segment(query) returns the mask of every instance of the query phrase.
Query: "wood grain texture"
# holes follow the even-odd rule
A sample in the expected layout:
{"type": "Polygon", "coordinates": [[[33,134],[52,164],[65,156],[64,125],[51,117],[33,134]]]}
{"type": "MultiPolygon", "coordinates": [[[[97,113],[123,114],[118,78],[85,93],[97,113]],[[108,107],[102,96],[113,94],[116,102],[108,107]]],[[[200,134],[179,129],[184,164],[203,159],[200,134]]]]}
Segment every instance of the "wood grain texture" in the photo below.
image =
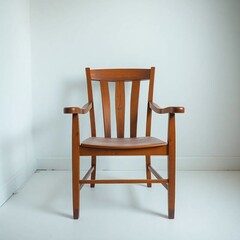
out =
{"type": "MultiPolygon", "coordinates": [[[[90,176],[94,170],[94,169],[93,165],[87,172],[82,179],[83,180],[87,180],[90,176]]],[[[84,185],[85,184],[80,184],[80,191],[84,185]]]]}
{"type": "Polygon", "coordinates": [[[88,102],[90,103],[86,103],[82,108],[76,107],[65,107],[64,109],[64,113],[67,114],[85,114],[89,112],[91,110],[92,106],[92,102],[88,102]]]}
{"type": "Polygon", "coordinates": [[[108,83],[107,81],[100,81],[101,94],[102,98],[102,107],[103,111],[104,129],[105,137],[108,138],[112,137],[111,136],[111,116],[110,103],[110,99],[108,83]]]}
{"type": "Polygon", "coordinates": [[[92,137],[83,141],[81,145],[83,147],[93,148],[110,149],[131,149],[144,148],[162,146],[167,144],[159,139],[152,137],[148,137],[128,138],[112,138],[96,137],[92,137]]]}
{"type": "Polygon", "coordinates": [[[174,113],[170,113],[169,115],[168,126],[168,177],[169,181],[168,186],[168,213],[169,219],[174,219],[175,205],[175,174],[176,170],[175,153],[176,146],[175,139],[175,115],[174,113]]]}
{"type": "MultiPolygon", "coordinates": [[[[155,71],[155,67],[151,67],[150,76],[149,87],[148,98],[148,102],[152,102],[153,98],[154,81],[155,71]]],[[[152,112],[149,106],[147,107],[147,111],[146,128],[146,136],[150,136],[151,134],[151,126],[152,116],[152,112]]]]}
{"type": "MultiPolygon", "coordinates": [[[[149,169],[149,167],[151,163],[151,156],[146,156],[146,161],[145,159],[146,163],[146,177],[147,179],[151,179],[151,173],[149,169]]],[[[153,184],[149,183],[148,182],[147,187],[151,187],[152,185],[153,184]]]]}
{"type": "Polygon", "coordinates": [[[149,80],[150,78],[150,70],[148,69],[92,69],[91,72],[91,79],[97,81],[133,81],[141,79],[142,80],[149,80]]]}
{"type": "Polygon", "coordinates": [[[116,118],[117,136],[118,138],[122,138],[124,137],[125,121],[125,86],[124,82],[116,82],[115,85],[115,104],[116,118]]]}
{"type": "Polygon", "coordinates": [[[79,152],[81,156],[155,156],[159,155],[159,156],[163,155],[167,155],[168,153],[167,145],[162,145],[164,146],[156,147],[143,148],[129,149],[116,149],[94,148],[84,147],[80,146],[79,149],[80,150],[79,152]]]}
{"type": "MultiPolygon", "coordinates": [[[[151,173],[158,179],[165,179],[150,165],[149,164],[148,168],[151,173]]],[[[168,191],[168,184],[167,183],[163,183],[163,185],[168,191]]]]}
{"type": "Polygon", "coordinates": [[[132,82],[131,96],[130,105],[130,137],[135,138],[137,134],[137,129],[138,111],[139,96],[140,88],[140,80],[139,80],[132,82]]]}
{"type": "Polygon", "coordinates": [[[85,69],[86,73],[87,85],[88,97],[88,101],[91,102],[92,102],[92,110],[90,112],[90,118],[91,132],[91,136],[94,137],[96,136],[96,128],[95,119],[94,104],[93,105],[94,101],[93,99],[92,84],[91,79],[90,68],[87,68],[85,69]]]}
{"type": "Polygon", "coordinates": [[[72,184],[73,204],[73,218],[78,220],[79,216],[80,194],[79,180],[80,178],[80,166],[79,147],[80,136],[79,127],[79,123],[78,114],[73,114],[72,117],[72,184]]]}
{"type": "Polygon", "coordinates": [[[174,113],[184,113],[185,111],[184,107],[179,107],[173,106],[164,108],[160,108],[156,103],[151,102],[147,103],[149,104],[149,108],[155,112],[159,114],[174,113]]]}
{"type": "Polygon", "coordinates": [[[146,179],[102,179],[98,180],[80,180],[79,183],[82,184],[124,184],[122,183],[126,184],[147,183],[167,183],[168,181],[168,179],[154,179],[150,180],[146,179]]]}
{"type": "MultiPolygon", "coordinates": [[[[97,157],[95,156],[91,156],[91,166],[93,169],[92,173],[91,174],[91,180],[95,180],[96,176],[96,161],[97,157]]],[[[91,184],[91,188],[94,188],[95,186],[95,184],[91,184]]]]}
{"type": "Polygon", "coordinates": [[[73,202],[73,216],[75,220],[79,217],[80,195],[80,188],[85,184],[90,184],[91,188],[97,184],[146,183],[149,188],[154,183],[161,183],[168,191],[168,215],[170,219],[174,219],[175,205],[175,184],[176,156],[175,113],[184,113],[184,107],[172,107],[160,108],[157,104],[153,102],[153,95],[155,67],[149,69],[94,69],[86,68],[87,85],[88,93],[88,103],[81,108],[77,107],[70,107],[64,108],[64,113],[68,114],[72,114],[72,180],[73,202]],[[97,156],[145,156],[146,168],[146,179],[96,179],[96,166],[97,156]],[[146,126],[146,137],[137,137],[138,107],[139,101],[140,81],[149,79],[146,126]],[[92,87],[92,81],[100,81],[100,86],[102,99],[104,130],[105,137],[96,137],[96,132],[94,106],[92,87]],[[151,132],[152,112],[169,115],[168,124],[168,138],[167,142],[151,136],[151,132]],[[125,81],[132,81],[132,87],[130,101],[130,138],[124,138],[125,116],[125,81]],[[116,116],[117,138],[111,138],[111,122],[110,97],[108,83],[112,81],[115,82],[115,98],[116,116]],[[163,179],[159,173],[151,166],[151,156],[168,156],[168,179],[163,179]],[[91,137],[86,139],[80,144],[79,114],[90,113],[91,137]],[[91,167],[81,181],[80,179],[80,156],[91,156],[91,167]],[[150,179],[152,174],[158,179],[150,179]],[[86,180],[91,176],[91,180],[86,180]]]}

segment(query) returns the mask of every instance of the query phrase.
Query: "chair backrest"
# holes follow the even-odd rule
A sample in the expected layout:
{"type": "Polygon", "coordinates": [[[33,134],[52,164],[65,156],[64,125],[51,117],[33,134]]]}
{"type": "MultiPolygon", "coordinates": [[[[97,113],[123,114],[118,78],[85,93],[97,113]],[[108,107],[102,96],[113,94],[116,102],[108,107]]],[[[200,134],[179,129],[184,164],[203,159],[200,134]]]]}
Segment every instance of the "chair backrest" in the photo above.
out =
{"type": "MultiPolygon", "coordinates": [[[[86,68],[86,72],[88,93],[88,100],[93,103],[93,107],[90,112],[91,131],[92,137],[96,136],[95,116],[94,109],[92,86],[92,81],[99,81],[100,85],[102,101],[103,115],[104,129],[105,137],[110,138],[111,136],[111,116],[110,105],[109,82],[115,82],[115,102],[116,120],[117,138],[124,138],[125,120],[125,82],[132,82],[131,94],[130,101],[130,137],[137,137],[137,127],[138,109],[140,86],[140,82],[143,80],[149,80],[148,98],[148,102],[152,100],[153,96],[154,76],[155,68],[153,67],[149,69],[94,69],[86,68]]],[[[151,111],[148,106],[147,112],[146,129],[146,136],[150,136],[151,126],[151,111]]]]}

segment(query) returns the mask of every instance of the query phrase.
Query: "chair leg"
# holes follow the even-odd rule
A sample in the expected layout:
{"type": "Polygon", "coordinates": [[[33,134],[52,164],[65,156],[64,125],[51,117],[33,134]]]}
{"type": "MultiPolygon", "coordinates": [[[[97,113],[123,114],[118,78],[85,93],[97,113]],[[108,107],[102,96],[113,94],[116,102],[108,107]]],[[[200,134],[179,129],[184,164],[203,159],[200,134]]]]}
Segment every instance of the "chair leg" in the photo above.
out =
{"type": "MultiPolygon", "coordinates": [[[[94,169],[92,173],[91,174],[91,180],[95,180],[96,176],[96,156],[92,156],[91,162],[91,166],[95,168],[94,169]]],[[[93,188],[95,187],[95,184],[91,184],[90,187],[93,188]]]]}
{"type": "Polygon", "coordinates": [[[80,186],[79,182],[80,176],[80,161],[79,156],[77,157],[73,157],[72,162],[72,185],[73,203],[73,217],[74,219],[78,219],[79,217],[80,197],[80,186]]]}
{"type": "Polygon", "coordinates": [[[176,114],[173,113],[169,114],[168,129],[168,177],[169,181],[168,186],[168,213],[169,219],[174,219],[175,203],[175,182],[176,162],[176,156],[175,152],[176,148],[175,133],[175,115],[176,114]]]}
{"type": "Polygon", "coordinates": [[[170,155],[168,157],[168,177],[169,181],[168,186],[168,215],[169,219],[174,219],[175,205],[175,164],[175,157],[170,155]]]}
{"type": "MultiPolygon", "coordinates": [[[[147,179],[151,179],[151,173],[149,169],[148,170],[148,166],[150,166],[151,162],[151,157],[150,156],[146,156],[146,175],[147,179]]],[[[151,187],[153,185],[151,183],[147,183],[147,187],[151,187]]]]}

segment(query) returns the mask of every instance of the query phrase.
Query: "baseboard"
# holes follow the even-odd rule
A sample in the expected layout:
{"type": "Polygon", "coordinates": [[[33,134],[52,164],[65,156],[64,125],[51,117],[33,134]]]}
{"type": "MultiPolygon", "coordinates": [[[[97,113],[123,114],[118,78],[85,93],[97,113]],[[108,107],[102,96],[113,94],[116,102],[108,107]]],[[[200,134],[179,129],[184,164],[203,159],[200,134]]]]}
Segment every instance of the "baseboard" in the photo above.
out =
{"type": "MultiPolygon", "coordinates": [[[[191,171],[195,170],[202,171],[229,171],[240,171],[240,156],[178,156],[177,159],[177,170],[187,170],[191,171]]],[[[129,157],[118,157],[118,159],[112,158],[105,159],[104,157],[99,157],[99,160],[97,164],[97,170],[116,170],[120,171],[143,170],[145,169],[144,157],[133,157],[130,160],[129,157]]],[[[0,206],[9,199],[14,192],[18,189],[30,178],[34,171],[34,169],[31,170],[21,169],[10,177],[7,181],[0,186],[0,206]]],[[[42,169],[71,170],[71,159],[59,157],[60,158],[39,158],[37,169],[42,169]]],[[[166,157],[152,157],[152,164],[155,169],[165,170],[167,165],[167,161],[166,157]]],[[[90,160],[85,158],[83,159],[82,170],[87,170],[89,167],[90,160]]]]}
{"type": "Polygon", "coordinates": [[[19,189],[31,176],[34,172],[33,168],[32,170],[30,170],[22,169],[18,171],[10,177],[9,176],[8,180],[0,185],[0,207],[19,189]]]}
{"type": "MultiPolygon", "coordinates": [[[[177,170],[196,170],[203,171],[210,170],[217,171],[236,170],[240,170],[240,156],[177,156],[177,170]]],[[[145,170],[145,165],[144,156],[138,156],[136,157],[98,157],[97,166],[98,170],[145,170]]],[[[48,169],[67,170],[71,170],[71,159],[66,157],[39,157],[37,169],[48,169]]],[[[167,169],[167,157],[158,156],[160,157],[152,156],[152,162],[153,166],[157,169],[167,169]]],[[[90,165],[90,157],[82,157],[81,165],[81,169],[84,170],[88,169],[90,165]]]]}
{"type": "Polygon", "coordinates": [[[209,171],[239,171],[240,169],[240,156],[185,156],[183,157],[181,156],[177,158],[177,169],[182,170],[190,170],[209,171]]]}

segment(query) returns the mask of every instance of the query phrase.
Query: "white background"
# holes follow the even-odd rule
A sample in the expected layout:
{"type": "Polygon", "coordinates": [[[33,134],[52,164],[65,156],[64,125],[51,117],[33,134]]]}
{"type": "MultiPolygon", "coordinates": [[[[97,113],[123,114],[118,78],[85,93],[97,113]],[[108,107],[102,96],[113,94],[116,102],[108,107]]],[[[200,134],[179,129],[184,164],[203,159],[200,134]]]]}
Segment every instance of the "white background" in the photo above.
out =
{"type": "Polygon", "coordinates": [[[7,1],[0,1],[0,205],[29,177],[36,168],[36,162],[33,151],[32,124],[32,103],[31,66],[30,31],[30,25],[29,2],[25,0],[7,1]]]}
{"type": "MultiPolygon", "coordinates": [[[[89,1],[85,0],[11,0],[0,0],[0,35],[1,117],[0,187],[3,198],[11,191],[9,186],[18,186],[35,168],[71,169],[71,117],[63,114],[63,106],[81,106],[87,102],[85,75],[85,67],[98,68],[125,67],[156,67],[156,79],[154,101],[161,106],[176,105],[186,106],[186,113],[177,117],[177,143],[178,169],[209,170],[240,170],[240,164],[240,113],[240,43],[240,1],[211,1],[198,1],[182,0],[178,1],[114,0],[89,1]],[[22,180],[16,180],[21,171],[22,180]]],[[[145,161],[129,158],[118,161],[103,158],[99,165],[99,169],[143,169],[145,161]]],[[[153,135],[164,139],[166,135],[166,117],[153,116],[153,135]]],[[[145,107],[145,95],[143,94],[140,101],[142,105],[139,117],[139,134],[143,136],[145,129],[145,115],[143,118],[145,107]]],[[[90,133],[88,116],[82,116],[81,121],[81,138],[89,137],[90,133]]],[[[101,103],[97,101],[98,111],[97,132],[102,135],[101,103]]],[[[164,160],[161,164],[154,159],[158,168],[164,167],[164,160]]],[[[87,167],[87,159],[83,159],[83,168],[87,167]]],[[[128,85],[125,92],[129,92],[128,85]]]]}
{"type": "MultiPolygon", "coordinates": [[[[71,117],[62,114],[63,106],[78,106],[87,103],[85,75],[85,67],[99,68],[118,67],[156,67],[156,81],[154,99],[160,106],[177,105],[182,105],[186,107],[186,114],[177,116],[178,164],[180,169],[240,169],[240,130],[239,126],[240,118],[240,78],[240,28],[240,1],[149,1],[145,0],[131,1],[127,0],[117,1],[104,0],[100,1],[46,1],[32,0],[31,5],[31,22],[33,78],[33,98],[34,132],[36,152],[39,168],[70,168],[70,147],[71,117]]],[[[165,121],[154,115],[153,130],[154,135],[159,137],[165,130],[165,121]]],[[[90,133],[88,116],[82,116],[81,121],[81,132],[82,138],[88,137],[90,133]]],[[[103,134],[100,114],[98,128],[99,134],[103,134]]],[[[140,123],[139,129],[145,129],[145,115],[140,123]]],[[[106,162],[104,168],[113,167],[110,162],[106,162]]],[[[116,163],[118,168],[124,167],[122,162],[116,163]]],[[[101,110],[101,105],[99,101],[97,107],[101,110]]],[[[135,161],[129,161],[130,167],[135,161]]],[[[145,102],[141,107],[146,108],[145,102]]]]}

